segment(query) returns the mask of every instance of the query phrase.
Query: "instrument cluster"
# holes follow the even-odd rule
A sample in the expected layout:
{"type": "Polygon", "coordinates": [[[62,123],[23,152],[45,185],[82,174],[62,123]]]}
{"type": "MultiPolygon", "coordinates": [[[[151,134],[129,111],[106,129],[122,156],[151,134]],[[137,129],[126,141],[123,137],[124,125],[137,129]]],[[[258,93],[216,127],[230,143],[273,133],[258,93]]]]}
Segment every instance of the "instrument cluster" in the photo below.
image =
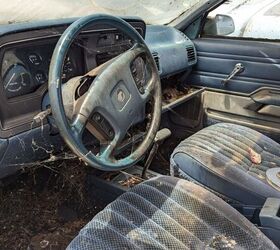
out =
{"type": "MultiPolygon", "coordinates": [[[[4,53],[2,60],[2,68],[1,72],[2,82],[5,94],[8,99],[29,94],[34,92],[43,85],[47,85],[48,81],[48,74],[51,57],[55,46],[55,42],[51,43],[31,45],[18,46],[7,48],[4,53]]],[[[81,49],[77,46],[73,45],[70,49],[65,61],[62,74],[62,82],[65,82],[75,76],[83,74],[83,58],[81,49]]]]}

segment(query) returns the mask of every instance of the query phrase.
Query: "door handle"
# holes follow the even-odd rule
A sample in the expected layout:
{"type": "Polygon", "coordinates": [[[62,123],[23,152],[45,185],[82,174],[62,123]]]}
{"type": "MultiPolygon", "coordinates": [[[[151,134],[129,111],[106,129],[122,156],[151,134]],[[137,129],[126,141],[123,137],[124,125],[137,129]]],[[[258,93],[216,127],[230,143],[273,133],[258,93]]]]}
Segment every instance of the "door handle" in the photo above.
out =
{"type": "Polygon", "coordinates": [[[232,78],[238,74],[243,72],[245,69],[244,65],[241,63],[237,63],[234,68],[233,70],[226,79],[223,79],[221,83],[222,83],[223,86],[227,84],[232,78]]]}

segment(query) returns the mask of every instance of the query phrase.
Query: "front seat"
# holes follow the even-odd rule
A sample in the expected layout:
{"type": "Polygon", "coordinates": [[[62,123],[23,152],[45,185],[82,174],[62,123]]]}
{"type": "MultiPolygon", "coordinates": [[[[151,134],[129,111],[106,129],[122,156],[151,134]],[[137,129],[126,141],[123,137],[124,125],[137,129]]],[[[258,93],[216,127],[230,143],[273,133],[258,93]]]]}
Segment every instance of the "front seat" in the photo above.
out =
{"type": "Polygon", "coordinates": [[[197,182],[220,195],[233,204],[255,208],[262,206],[265,201],[268,197],[280,198],[280,191],[273,185],[269,181],[266,176],[266,171],[271,168],[280,167],[280,145],[266,136],[249,128],[243,126],[227,123],[220,123],[203,129],[180,143],[171,156],[171,167],[182,177],[197,182]]]}
{"type": "Polygon", "coordinates": [[[69,250],[112,249],[190,249],[278,249],[272,242],[244,217],[220,198],[196,184],[178,178],[165,176],[155,178],[138,185],[119,197],[98,214],[81,230],[79,234],[70,244],[67,249],[69,250]]]}

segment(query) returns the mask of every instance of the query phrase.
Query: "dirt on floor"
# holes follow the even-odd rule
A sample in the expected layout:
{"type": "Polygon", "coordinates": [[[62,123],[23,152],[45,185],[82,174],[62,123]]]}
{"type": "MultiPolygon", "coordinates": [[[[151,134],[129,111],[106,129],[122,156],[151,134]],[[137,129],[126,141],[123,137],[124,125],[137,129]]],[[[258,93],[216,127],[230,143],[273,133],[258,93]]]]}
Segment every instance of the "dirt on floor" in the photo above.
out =
{"type": "Polygon", "coordinates": [[[90,199],[86,183],[87,169],[84,164],[78,161],[71,160],[33,168],[9,180],[10,183],[0,186],[0,249],[27,249],[31,250],[36,249],[65,249],[72,239],[77,235],[79,230],[103,207],[90,199]]]}

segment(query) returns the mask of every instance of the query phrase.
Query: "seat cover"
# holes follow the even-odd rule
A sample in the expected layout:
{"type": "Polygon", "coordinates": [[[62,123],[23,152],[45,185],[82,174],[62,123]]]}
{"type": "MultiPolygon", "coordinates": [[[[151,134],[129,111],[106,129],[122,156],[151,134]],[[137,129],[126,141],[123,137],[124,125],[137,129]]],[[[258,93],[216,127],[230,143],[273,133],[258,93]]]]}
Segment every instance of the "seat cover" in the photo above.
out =
{"type": "Polygon", "coordinates": [[[104,249],[218,249],[277,249],[270,240],[245,218],[221,199],[199,186],[185,180],[166,176],[155,178],[138,185],[118,198],[97,215],[81,230],[79,234],[70,244],[67,249],[69,250],[104,249]]]}
{"type": "Polygon", "coordinates": [[[179,145],[174,151],[171,157],[171,165],[179,170],[179,173],[184,177],[194,180],[228,198],[234,201],[247,205],[262,205],[265,201],[267,197],[273,197],[280,198],[280,191],[271,186],[266,179],[266,170],[270,168],[280,167],[280,145],[266,136],[249,128],[233,124],[225,123],[220,123],[203,129],[197,133],[183,141],[179,145]]]}

